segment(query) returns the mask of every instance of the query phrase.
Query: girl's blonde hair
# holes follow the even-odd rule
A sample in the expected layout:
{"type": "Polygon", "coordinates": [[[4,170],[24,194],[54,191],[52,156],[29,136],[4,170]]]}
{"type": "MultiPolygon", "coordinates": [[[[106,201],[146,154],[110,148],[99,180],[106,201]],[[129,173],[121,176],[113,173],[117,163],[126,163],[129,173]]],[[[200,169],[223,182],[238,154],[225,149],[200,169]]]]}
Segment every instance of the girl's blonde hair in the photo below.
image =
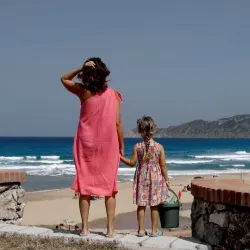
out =
{"type": "Polygon", "coordinates": [[[143,116],[143,117],[137,120],[137,125],[138,133],[140,133],[144,139],[145,141],[146,150],[146,154],[145,155],[146,159],[150,158],[149,149],[150,144],[150,140],[155,133],[157,128],[157,126],[153,119],[149,116],[143,116]]]}

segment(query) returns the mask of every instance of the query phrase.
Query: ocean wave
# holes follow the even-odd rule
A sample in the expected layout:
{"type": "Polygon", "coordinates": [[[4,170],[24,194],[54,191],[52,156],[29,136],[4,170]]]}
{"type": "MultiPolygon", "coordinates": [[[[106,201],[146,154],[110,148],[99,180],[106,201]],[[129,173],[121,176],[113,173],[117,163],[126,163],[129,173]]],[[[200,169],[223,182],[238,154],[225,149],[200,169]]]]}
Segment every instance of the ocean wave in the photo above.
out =
{"type": "Polygon", "coordinates": [[[192,156],[193,158],[198,159],[211,159],[215,160],[230,161],[234,160],[235,161],[250,161],[250,153],[249,153],[245,151],[237,151],[231,154],[225,154],[207,155],[198,155],[192,156]]]}
{"type": "MultiPolygon", "coordinates": [[[[53,164],[49,165],[27,166],[17,165],[0,165],[0,169],[11,170],[22,170],[26,171],[27,175],[46,176],[59,176],[66,175],[71,176],[75,175],[75,166],[72,164],[53,164]]],[[[226,174],[241,173],[250,172],[250,169],[242,169],[244,166],[244,164],[238,164],[226,165],[219,165],[222,167],[229,167],[226,169],[216,169],[218,170],[213,169],[209,170],[210,169],[196,170],[168,170],[169,176],[196,175],[207,175],[222,174],[226,174]]],[[[119,179],[129,179],[133,178],[136,168],[118,168],[118,175],[119,179]]]]}
{"type": "Polygon", "coordinates": [[[223,167],[245,167],[245,164],[230,164],[232,165],[228,164],[222,164],[218,166],[223,167]]]}
{"type": "MultiPolygon", "coordinates": [[[[182,176],[186,175],[190,176],[205,175],[226,174],[232,174],[249,173],[250,171],[250,169],[245,170],[234,168],[227,168],[229,169],[221,170],[207,170],[209,169],[203,170],[169,170],[168,172],[169,176],[182,176]]],[[[118,176],[122,178],[123,177],[127,179],[130,175],[131,177],[134,175],[135,169],[134,167],[133,169],[127,168],[119,168],[118,175],[118,176]]]]}
{"type": "Polygon", "coordinates": [[[171,164],[197,164],[206,163],[210,163],[214,161],[215,160],[167,160],[166,163],[171,164]]]}
{"type": "Polygon", "coordinates": [[[182,171],[168,171],[168,174],[171,176],[182,176],[186,175],[191,176],[207,175],[226,174],[237,174],[246,173],[250,173],[250,169],[246,170],[231,168],[232,169],[220,170],[198,170],[192,171],[194,170],[182,171]]]}
{"type": "Polygon", "coordinates": [[[0,160],[11,161],[23,160],[24,158],[25,157],[17,156],[0,156],[0,160]]]}
{"type": "Polygon", "coordinates": [[[46,159],[51,160],[49,159],[53,160],[57,160],[60,159],[60,156],[54,155],[52,156],[40,156],[41,159],[46,159]]]}
{"type": "Polygon", "coordinates": [[[61,164],[65,162],[62,160],[27,160],[24,162],[29,163],[36,163],[51,164],[61,164]]]}
{"type": "Polygon", "coordinates": [[[37,156],[25,156],[24,158],[28,160],[37,159],[37,156]]]}

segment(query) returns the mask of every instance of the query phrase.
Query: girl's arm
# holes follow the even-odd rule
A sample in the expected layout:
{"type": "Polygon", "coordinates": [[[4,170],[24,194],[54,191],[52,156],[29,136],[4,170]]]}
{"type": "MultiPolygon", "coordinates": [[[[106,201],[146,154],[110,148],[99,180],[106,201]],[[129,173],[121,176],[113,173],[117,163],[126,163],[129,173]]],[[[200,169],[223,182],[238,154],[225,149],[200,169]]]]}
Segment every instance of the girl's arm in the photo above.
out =
{"type": "Polygon", "coordinates": [[[166,159],[164,147],[161,144],[161,148],[159,162],[161,169],[162,174],[164,178],[166,181],[167,186],[169,186],[168,172],[167,168],[166,159]]]}
{"type": "Polygon", "coordinates": [[[120,159],[121,159],[122,162],[131,167],[134,167],[137,161],[137,146],[135,145],[133,149],[133,151],[132,155],[130,159],[128,159],[121,155],[120,159]]]}

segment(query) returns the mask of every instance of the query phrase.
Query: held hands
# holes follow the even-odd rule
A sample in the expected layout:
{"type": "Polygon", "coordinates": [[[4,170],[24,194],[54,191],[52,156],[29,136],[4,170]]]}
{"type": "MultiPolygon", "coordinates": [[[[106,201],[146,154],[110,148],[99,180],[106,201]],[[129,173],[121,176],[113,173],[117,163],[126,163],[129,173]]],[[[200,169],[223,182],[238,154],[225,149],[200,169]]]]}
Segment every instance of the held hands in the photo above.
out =
{"type": "Polygon", "coordinates": [[[121,156],[124,156],[124,148],[120,148],[119,151],[121,156]]]}
{"type": "Polygon", "coordinates": [[[168,179],[166,182],[166,186],[169,188],[170,187],[170,183],[168,179]]]}

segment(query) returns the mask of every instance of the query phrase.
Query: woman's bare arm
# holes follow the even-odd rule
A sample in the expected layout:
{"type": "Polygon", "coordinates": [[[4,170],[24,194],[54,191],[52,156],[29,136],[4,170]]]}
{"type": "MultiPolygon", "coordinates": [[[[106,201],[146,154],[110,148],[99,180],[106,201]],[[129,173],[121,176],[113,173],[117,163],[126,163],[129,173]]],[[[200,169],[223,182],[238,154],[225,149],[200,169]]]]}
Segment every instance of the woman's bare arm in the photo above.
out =
{"type": "Polygon", "coordinates": [[[123,126],[121,116],[121,97],[119,93],[117,92],[116,91],[117,107],[116,124],[118,138],[119,144],[120,154],[123,155],[124,155],[124,143],[123,126]]]}
{"type": "Polygon", "coordinates": [[[83,92],[83,90],[80,85],[81,84],[75,83],[77,82],[72,81],[74,77],[78,75],[81,72],[82,68],[83,67],[81,67],[66,74],[61,77],[61,81],[65,88],[70,92],[78,96],[83,92]]]}
{"type": "Polygon", "coordinates": [[[123,156],[121,156],[121,161],[127,165],[131,167],[134,167],[137,161],[137,146],[135,145],[133,149],[133,151],[132,155],[130,159],[126,158],[123,156]]]}
{"type": "Polygon", "coordinates": [[[160,151],[161,149],[160,155],[159,162],[161,169],[162,175],[168,184],[169,181],[168,176],[168,171],[166,161],[166,157],[164,148],[161,144],[161,148],[160,151]]]}

